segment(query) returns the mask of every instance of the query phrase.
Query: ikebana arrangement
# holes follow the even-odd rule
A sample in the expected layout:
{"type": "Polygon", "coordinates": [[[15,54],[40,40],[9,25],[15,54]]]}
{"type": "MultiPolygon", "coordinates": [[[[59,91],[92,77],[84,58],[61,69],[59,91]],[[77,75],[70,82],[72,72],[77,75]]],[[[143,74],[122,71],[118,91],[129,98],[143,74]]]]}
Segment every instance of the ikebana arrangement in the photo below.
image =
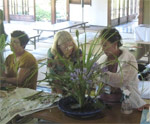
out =
{"type": "MultiPolygon", "coordinates": [[[[102,50],[101,39],[96,36],[95,37],[88,50],[87,51],[87,47],[86,34],[85,37],[85,42],[82,44],[80,44],[79,37],[79,33],[80,32],[76,31],[77,43],[77,55],[80,56],[78,60],[77,58],[75,63],[61,56],[58,52],[56,53],[57,57],[57,59],[52,59],[47,62],[50,63],[59,64],[59,68],[61,66],[66,69],[63,73],[60,71],[57,73],[53,72],[49,73],[45,73],[45,79],[41,80],[43,81],[47,81],[52,88],[59,89],[63,95],[63,97],[60,101],[59,104],[59,108],[64,112],[72,116],[89,117],[95,115],[95,113],[98,113],[102,111],[105,107],[103,101],[99,99],[100,94],[103,92],[103,88],[105,84],[101,81],[99,79],[104,76],[107,69],[102,67],[103,63],[100,64],[97,62],[102,55],[104,54],[102,50]],[[97,45],[101,46],[96,50],[97,45]],[[82,55],[81,53],[82,50],[82,55]]],[[[111,60],[110,62],[105,63],[107,65],[111,64],[111,60]]]]}

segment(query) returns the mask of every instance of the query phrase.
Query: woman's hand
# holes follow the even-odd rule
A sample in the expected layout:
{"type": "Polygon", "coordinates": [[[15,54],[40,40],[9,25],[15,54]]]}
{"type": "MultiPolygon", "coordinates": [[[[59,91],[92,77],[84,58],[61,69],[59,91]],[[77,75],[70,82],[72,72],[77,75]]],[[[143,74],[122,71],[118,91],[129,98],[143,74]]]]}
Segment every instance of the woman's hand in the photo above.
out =
{"type": "Polygon", "coordinates": [[[150,105],[150,104],[146,104],[138,108],[139,111],[142,111],[144,109],[149,109],[150,105]]]}

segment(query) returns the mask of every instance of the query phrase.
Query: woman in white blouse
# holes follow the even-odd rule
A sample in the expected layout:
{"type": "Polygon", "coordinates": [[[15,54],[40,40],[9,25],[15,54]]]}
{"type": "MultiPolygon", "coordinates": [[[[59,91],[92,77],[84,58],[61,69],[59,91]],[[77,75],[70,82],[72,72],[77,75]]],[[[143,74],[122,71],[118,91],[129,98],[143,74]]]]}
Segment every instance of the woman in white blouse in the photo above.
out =
{"type": "Polygon", "coordinates": [[[112,63],[107,65],[103,64],[103,66],[108,70],[102,78],[103,82],[112,87],[113,88],[118,88],[122,90],[129,90],[131,93],[129,99],[132,106],[132,108],[137,108],[141,111],[144,107],[148,107],[150,105],[147,105],[143,99],[142,99],[138,90],[138,83],[139,81],[137,76],[138,72],[138,68],[137,63],[135,58],[128,50],[122,49],[119,47],[122,45],[121,42],[121,36],[118,31],[114,28],[107,28],[103,30],[102,31],[99,37],[102,41],[102,47],[105,54],[99,59],[99,63],[104,63],[112,61],[110,62],[112,63]]]}

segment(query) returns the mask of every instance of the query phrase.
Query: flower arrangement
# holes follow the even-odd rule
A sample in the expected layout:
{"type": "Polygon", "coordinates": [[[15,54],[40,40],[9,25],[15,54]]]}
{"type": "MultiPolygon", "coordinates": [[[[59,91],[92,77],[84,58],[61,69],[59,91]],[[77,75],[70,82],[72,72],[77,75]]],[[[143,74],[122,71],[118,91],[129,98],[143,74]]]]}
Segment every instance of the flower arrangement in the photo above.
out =
{"type": "MultiPolygon", "coordinates": [[[[66,70],[62,75],[54,73],[49,74],[49,73],[44,74],[46,75],[46,76],[44,80],[45,81],[49,82],[49,85],[53,87],[58,88],[65,92],[65,95],[70,96],[72,96],[78,103],[78,107],[81,108],[85,106],[89,101],[90,100],[85,98],[91,98],[91,97],[96,100],[98,95],[102,92],[102,89],[104,85],[102,82],[98,82],[98,77],[102,76],[105,69],[101,69],[101,65],[97,63],[97,61],[103,54],[103,52],[99,52],[101,48],[101,47],[95,52],[94,52],[95,48],[96,45],[100,43],[100,40],[95,37],[89,48],[88,52],[86,54],[87,49],[86,45],[86,34],[85,36],[85,40],[84,44],[79,44],[79,33],[77,30],[76,33],[77,41],[78,45],[78,49],[81,48],[82,52],[82,59],[77,60],[76,64],[73,64],[70,60],[63,58],[62,57],[58,55],[58,58],[61,63],[65,66],[66,70]],[[57,80],[57,83],[53,81],[57,80]]],[[[96,102],[95,100],[95,106],[100,105],[101,107],[100,101],[97,100],[96,102]]]]}

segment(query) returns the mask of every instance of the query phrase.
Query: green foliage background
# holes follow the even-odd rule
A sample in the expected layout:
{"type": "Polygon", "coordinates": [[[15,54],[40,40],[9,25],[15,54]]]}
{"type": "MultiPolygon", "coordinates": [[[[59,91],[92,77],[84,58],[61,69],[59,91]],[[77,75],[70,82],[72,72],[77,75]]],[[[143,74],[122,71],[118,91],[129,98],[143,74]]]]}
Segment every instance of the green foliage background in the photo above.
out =
{"type": "Polygon", "coordinates": [[[36,20],[39,21],[47,21],[45,20],[50,21],[51,19],[51,12],[49,11],[44,10],[37,5],[36,8],[36,20]]]}

